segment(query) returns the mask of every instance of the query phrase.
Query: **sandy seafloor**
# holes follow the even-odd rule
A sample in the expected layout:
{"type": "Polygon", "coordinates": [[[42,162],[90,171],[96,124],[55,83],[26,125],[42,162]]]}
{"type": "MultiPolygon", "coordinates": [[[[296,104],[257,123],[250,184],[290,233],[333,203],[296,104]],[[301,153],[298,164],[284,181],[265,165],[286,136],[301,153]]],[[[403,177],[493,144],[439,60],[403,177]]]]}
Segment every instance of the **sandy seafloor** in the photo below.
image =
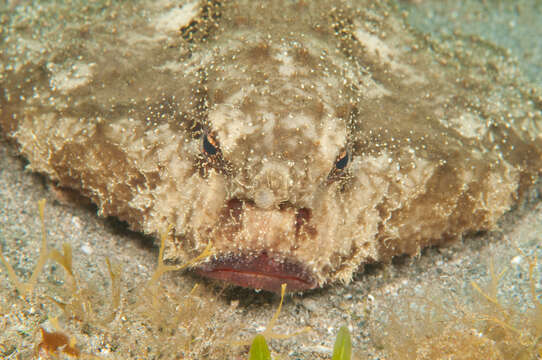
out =
{"type": "MultiPolygon", "coordinates": [[[[393,317],[401,319],[412,318],[404,324],[405,332],[422,324],[416,321],[416,309],[439,301],[462,306],[446,308],[451,313],[466,309],[480,301],[471,284],[471,280],[483,286],[489,282],[488,271],[491,261],[498,270],[507,269],[500,282],[499,295],[504,303],[516,303],[521,312],[529,308],[528,260],[522,253],[539,258],[535,285],[538,297],[542,295],[542,206],[539,191],[535,188],[524,203],[505,216],[493,232],[466,236],[447,248],[429,249],[416,258],[400,258],[391,265],[373,266],[347,286],[336,286],[287,298],[274,331],[281,333],[289,333],[305,326],[312,326],[312,332],[284,340],[270,340],[272,351],[279,359],[330,359],[335,335],[340,325],[347,324],[352,334],[355,358],[381,359],[388,358],[383,350],[392,339],[376,329],[393,317]]],[[[122,265],[122,295],[127,298],[140,289],[155,268],[158,250],[148,238],[129,232],[114,220],[99,218],[91,207],[60,204],[43,178],[24,170],[25,162],[2,140],[0,147],[0,241],[3,253],[21,278],[29,278],[39,253],[41,235],[37,206],[38,199],[47,198],[46,223],[49,248],[61,249],[64,242],[73,247],[73,267],[81,283],[106,284],[99,292],[107,303],[110,283],[105,264],[105,258],[122,265]]],[[[4,266],[0,266],[0,359],[31,359],[40,340],[39,325],[52,329],[48,316],[60,315],[60,324],[67,334],[75,337],[79,350],[107,359],[152,358],[163,345],[159,337],[124,311],[130,307],[122,306],[114,324],[122,323],[122,334],[63,317],[59,309],[46,296],[58,296],[55,288],[62,288],[65,276],[61,267],[50,260],[39,278],[37,288],[28,303],[17,296],[4,266]],[[131,337],[138,339],[131,354],[122,345],[131,337]]],[[[410,21],[424,31],[442,31],[450,33],[459,29],[465,34],[476,34],[509,50],[527,77],[535,86],[542,87],[542,2],[534,0],[516,1],[472,1],[459,2],[453,1],[425,1],[403,4],[410,9],[410,21]]],[[[214,350],[212,342],[219,338],[242,339],[262,331],[276,309],[279,299],[276,295],[236,289],[222,289],[192,276],[176,273],[166,275],[162,282],[173,302],[183,298],[197,282],[208,307],[199,310],[202,314],[208,311],[211,317],[198,322],[199,312],[190,313],[188,323],[205,329],[194,332],[192,348],[203,350],[193,358],[246,358],[246,347],[235,347],[228,355],[214,350]]],[[[161,359],[174,358],[183,352],[162,351],[161,359]]]]}

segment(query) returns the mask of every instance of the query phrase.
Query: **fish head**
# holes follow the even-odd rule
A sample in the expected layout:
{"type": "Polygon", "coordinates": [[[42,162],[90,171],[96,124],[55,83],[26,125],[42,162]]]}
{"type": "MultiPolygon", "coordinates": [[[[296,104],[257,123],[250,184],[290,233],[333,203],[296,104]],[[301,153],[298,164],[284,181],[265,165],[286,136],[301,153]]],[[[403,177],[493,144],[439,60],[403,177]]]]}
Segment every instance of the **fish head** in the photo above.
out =
{"type": "Polygon", "coordinates": [[[208,73],[206,87],[209,98],[209,110],[201,139],[202,165],[205,175],[220,184],[215,200],[214,224],[204,230],[216,249],[214,256],[196,268],[197,272],[206,276],[229,281],[238,285],[280,292],[281,283],[286,283],[289,290],[304,290],[316,287],[323,283],[321,276],[322,261],[315,261],[315,254],[329,260],[337,249],[335,237],[343,235],[334,229],[342,224],[330,212],[343,207],[337,203],[344,201],[344,183],[348,177],[348,160],[347,117],[344,110],[352,107],[352,99],[346,87],[340,86],[339,71],[313,69],[305,59],[311,58],[306,49],[289,49],[285,46],[260,43],[238,55],[236,59],[260,57],[258,61],[232,61],[231,57],[224,57],[222,73],[227,73],[227,77],[214,73],[208,73]]]}

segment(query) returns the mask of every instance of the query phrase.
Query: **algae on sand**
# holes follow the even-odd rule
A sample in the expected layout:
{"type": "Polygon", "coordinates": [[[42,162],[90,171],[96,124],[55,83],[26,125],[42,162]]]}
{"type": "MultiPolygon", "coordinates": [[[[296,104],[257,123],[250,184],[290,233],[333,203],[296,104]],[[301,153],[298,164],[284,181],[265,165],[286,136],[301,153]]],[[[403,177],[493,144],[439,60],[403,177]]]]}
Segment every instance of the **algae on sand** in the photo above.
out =
{"type": "Polygon", "coordinates": [[[535,285],[542,279],[542,274],[535,272],[538,259],[536,254],[529,256],[518,249],[519,255],[523,260],[523,271],[519,274],[527,279],[526,292],[511,302],[500,293],[500,283],[507,269],[497,272],[491,260],[489,266],[489,281],[483,287],[476,281],[469,282],[474,292],[471,297],[461,297],[462,289],[449,288],[428,294],[414,294],[394,307],[390,306],[388,320],[380,323],[373,323],[375,339],[392,359],[410,360],[465,359],[519,360],[536,359],[542,355],[542,303],[535,285]]]}
{"type": "MultiPolygon", "coordinates": [[[[31,357],[33,352],[45,356],[59,356],[66,355],[84,358],[94,358],[98,355],[113,352],[120,348],[131,357],[141,356],[175,358],[197,357],[207,350],[218,356],[231,353],[230,338],[235,332],[217,333],[212,326],[212,320],[227,324],[228,311],[216,313],[215,295],[199,291],[196,286],[188,293],[172,293],[159,280],[167,272],[178,270],[184,267],[164,265],[160,258],[157,268],[146,284],[129,290],[122,281],[121,267],[106,258],[103,275],[110,277],[109,281],[96,278],[87,279],[79,275],[72,265],[72,247],[65,243],[63,253],[47,246],[44,210],[46,200],[40,200],[39,205],[42,234],[42,244],[39,254],[39,259],[28,281],[21,280],[1,251],[0,258],[14,289],[6,291],[0,308],[9,315],[2,341],[6,341],[2,349],[2,356],[9,357],[16,356],[31,357]],[[47,270],[54,269],[56,263],[66,271],[54,281],[40,279],[40,274],[47,270]],[[59,329],[57,318],[61,319],[70,336],[64,334],[59,329]],[[12,316],[18,313],[38,315],[33,319],[12,316]],[[101,346],[87,346],[92,340],[102,342],[101,346]],[[145,328],[144,333],[129,331],[135,327],[145,328]],[[42,342],[36,342],[37,330],[41,330],[42,342]],[[84,342],[81,354],[76,346],[77,342],[84,342]],[[108,290],[99,285],[109,283],[108,290]],[[48,267],[47,260],[51,260],[55,263],[48,267]]],[[[200,256],[207,256],[211,252],[207,249],[200,256]]],[[[167,232],[162,235],[162,248],[167,232]]]]}

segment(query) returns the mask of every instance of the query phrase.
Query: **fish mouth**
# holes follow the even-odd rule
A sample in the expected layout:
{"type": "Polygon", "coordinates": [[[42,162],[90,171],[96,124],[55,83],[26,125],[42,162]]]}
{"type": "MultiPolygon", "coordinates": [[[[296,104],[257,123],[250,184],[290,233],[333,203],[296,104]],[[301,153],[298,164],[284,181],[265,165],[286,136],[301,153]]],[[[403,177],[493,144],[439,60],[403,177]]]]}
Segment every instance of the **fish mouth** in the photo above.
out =
{"type": "Polygon", "coordinates": [[[298,292],[313,289],[317,287],[317,282],[304,267],[297,263],[291,262],[271,256],[264,251],[256,256],[240,255],[227,255],[216,258],[197,266],[193,270],[198,274],[208,278],[225,281],[243,287],[266,290],[271,292],[280,293],[282,284],[286,284],[286,291],[291,292],[298,292]]]}

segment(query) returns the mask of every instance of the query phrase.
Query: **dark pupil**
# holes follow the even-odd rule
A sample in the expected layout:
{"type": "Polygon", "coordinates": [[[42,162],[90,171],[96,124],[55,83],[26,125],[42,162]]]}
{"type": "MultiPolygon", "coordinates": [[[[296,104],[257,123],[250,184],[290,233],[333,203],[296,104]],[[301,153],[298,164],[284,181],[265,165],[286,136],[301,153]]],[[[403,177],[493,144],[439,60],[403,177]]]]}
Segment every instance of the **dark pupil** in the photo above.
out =
{"type": "Polygon", "coordinates": [[[204,136],[203,141],[203,148],[206,154],[207,153],[209,155],[215,155],[217,152],[217,148],[208,140],[208,136],[204,136]]]}
{"type": "Polygon", "coordinates": [[[348,153],[345,153],[336,163],[336,168],[339,169],[344,169],[346,166],[348,162],[348,157],[349,159],[348,153]]]}

